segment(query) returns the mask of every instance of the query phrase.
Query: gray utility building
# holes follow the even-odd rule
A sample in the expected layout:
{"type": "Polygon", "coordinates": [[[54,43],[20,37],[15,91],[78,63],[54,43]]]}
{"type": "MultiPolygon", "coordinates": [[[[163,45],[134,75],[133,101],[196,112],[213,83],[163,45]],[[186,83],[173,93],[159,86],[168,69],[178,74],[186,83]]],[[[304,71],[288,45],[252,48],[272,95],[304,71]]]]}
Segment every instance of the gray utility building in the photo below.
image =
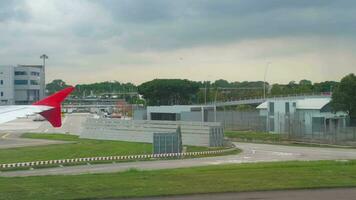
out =
{"type": "Polygon", "coordinates": [[[147,120],[155,120],[176,121],[196,121],[207,122],[209,121],[208,117],[209,113],[213,113],[216,111],[216,107],[212,105],[174,105],[172,106],[148,106],[147,109],[147,120]]]}
{"type": "Polygon", "coordinates": [[[330,104],[331,98],[328,97],[324,98],[309,98],[298,100],[270,100],[261,104],[256,108],[260,110],[260,115],[266,117],[267,131],[274,133],[294,133],[307,135],[308,134],[318,134],[328,132],[336,132],[337,130],[346,126],[347,113],[343,112],[332,112],[330,104]]]}
{"type": "Polygon", "coordinates": [[[45,74],[42,65],[18,65],[16,66],[10,65],[6,66],[0,66],[0,104],[4,105],[19,104],[30,104],[37,101],[45,96],[44,92],[45,84],[45,74]]]}
{"type": "Polygon", "coordinates": [[[175,132],[165,133],[154,133],[153,138],[153,150],[154,154],[173,153],[181,153],[183,148],[182,147],[182,141],[181,130],[179,126],[175,132]]]}

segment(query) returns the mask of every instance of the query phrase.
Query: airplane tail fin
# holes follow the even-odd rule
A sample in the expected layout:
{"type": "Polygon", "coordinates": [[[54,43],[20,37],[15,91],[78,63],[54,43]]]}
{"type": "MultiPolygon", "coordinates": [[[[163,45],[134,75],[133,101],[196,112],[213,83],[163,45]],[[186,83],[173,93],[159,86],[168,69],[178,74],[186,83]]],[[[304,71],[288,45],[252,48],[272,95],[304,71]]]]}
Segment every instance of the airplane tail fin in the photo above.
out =
{"type": "Polygon", "coordinates": [[[53,109],[48,110],[41,113],[39,114],[41,115],[45,118],[51,123],[53,127],[61,127],[62,123],[61,116],[61,104],[65,99],[74,89],[74,87],[68,87],[46,98],[34,103],[33,105],[39,105],[53,107],[53,109]]]}

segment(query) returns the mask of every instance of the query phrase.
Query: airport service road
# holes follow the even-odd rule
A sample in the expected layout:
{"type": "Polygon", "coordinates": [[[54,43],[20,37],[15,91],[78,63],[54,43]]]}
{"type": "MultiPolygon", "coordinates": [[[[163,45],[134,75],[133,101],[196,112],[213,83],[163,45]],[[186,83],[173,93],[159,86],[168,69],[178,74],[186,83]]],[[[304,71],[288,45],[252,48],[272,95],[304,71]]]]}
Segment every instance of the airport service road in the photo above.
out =
{"type": "Polygon", "coordinates": [[[21,138],[20,136],[24,133],[30,132],[39,133],[73,133],[79,135],[81,130],[82,124],[88,117],[91,117],[91,114],[87,114],[67,114],[62,121],[63,125],[61,128],[54,128],[46,121],[33,121],[33,117],[19,119],[0,125],[0,149],[21,147],[34,146],[46,145],[67,143],[69,142],[47,140],[31,139],[21,138]]]}
{"type": "Polygon", "coordinates": [[[253,200],[289,200],[313,200],[317,199],[328,200],[348,200],[355,199],[356,195],[356,188],[341,188],[339,189],[326,189],[304,190],[297,190],[275,191],[249,192],[233,193],[222,193],[212,194],[190,195],[179,196],[163,197],[141,198],[127,199],[128,200],[253,200]]]}
{"type": "Polygon", "coordinates": [[[20,132],[8,132],[4,133],[0,133],[0,151],[1,149],[16,148],[20,147],[37,146],[50,145],[55,144],[59,144],[68,143],[70,142],[61,141],[47,140],[37,139],[33,139],[21,138],[19,137],[23,134],[20,132]]]}
{"type": "Polygon", "coordinates": [[[29,170],[22,171],[2,172],[1,171],[0,176],[9,177],[14,177],[19,176],[23,177],[28,176],[57,175],[71,175],[91,173],[109,173],[123,171],[134,168],[142,170],[170,169],[175,168],[195,167],[209,165],[232,164],[244,163],[261,162],[283,161],[294,160],[306,161],[311,160],[345,160],[356,159],[356,149],[323,148],[300,147],[276,145],[242,143],[235,143],[237,147],[243,150],[242,154],[234,155],[202,158],[178,160],[146,161],[122,163],[104,164],[90,165],[76,166],[29,170]]]}
{"type": "Polygon", "coordinates": [[[86,121],[88,117],[89,118],[93,116],[94,115],[87,113],[76,113],[72,114],[66,114],[62,122],[62,124],[63,124],[61,128],[54,128],[48,123],[44,123],[37,129],[35,131],[43,133],[68,133],[76,135],[79,135],[81,132],[82,127],[82,123],[86,121]]]}

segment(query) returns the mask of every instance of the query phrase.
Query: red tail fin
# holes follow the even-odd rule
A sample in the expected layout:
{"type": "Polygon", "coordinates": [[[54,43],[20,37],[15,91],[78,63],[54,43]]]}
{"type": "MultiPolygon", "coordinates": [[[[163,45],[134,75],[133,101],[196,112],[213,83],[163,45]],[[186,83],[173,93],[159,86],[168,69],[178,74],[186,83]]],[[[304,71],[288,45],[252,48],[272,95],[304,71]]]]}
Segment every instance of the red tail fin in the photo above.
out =
{"type": "Polygon", "coordinates": [[[67,88],[62,90],[48,97],[33,104],[33,105],[37,105],[48,106],[53,107],[53,109],[45,111],[41,113],[39,113],[51,123],[53,127],[61,127],[62,123],[61,118],[61,104],[64,100],[74,89],[74,87],[69,87],[67,88]]]}

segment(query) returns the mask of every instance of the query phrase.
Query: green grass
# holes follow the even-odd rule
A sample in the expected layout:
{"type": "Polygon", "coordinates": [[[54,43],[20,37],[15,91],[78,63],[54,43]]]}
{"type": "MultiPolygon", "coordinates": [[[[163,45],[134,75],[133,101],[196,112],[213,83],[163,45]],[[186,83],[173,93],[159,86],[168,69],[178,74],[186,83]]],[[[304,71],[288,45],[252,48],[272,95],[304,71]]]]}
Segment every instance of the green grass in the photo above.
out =
{"type": "Polygon", "coordinates": [[[237,131],[225,131],[225,133],[224,133],[226,137],[239,141],[247,141],[251,142],[255,141],[260,142],[280,142],[285,140],[285,138],[280,134],[275,134],[259,132],[245,131],[247,132],[237,131]]]}
{"type": "Polygon", "coordinates": [[[53,134],[35,134],[31,133],[29,134],[25,134],[23,137],[27,138],[42,139],[61,140],[73,142],[66,144],[58,144],[45,146],[27,147],[4,149],[0,149],[0,163],[7,163],[20,162],[35,161],[46,160],[65,159],[87,157],[103,156],[120,155],[133,155],[147,153],[151,153],[152,149],[152,145],[150,144],[129,142],[113,141],[108,141],[84,139],[79,139],[78,136],[69,135],[53,134]]]}
{"type": "MultiPolygon", "coordinates": [[[[54,134],[44,134],[28,133],[23,135],[24,138],[58,140],[72,142],[65,144],[57,144],[45,146],[28,147],[5,149],[0,149],[0,164],[8,163],[21,162],[38,161],[47,160],[66,159],[87,157],[110,156],[148,154],[152,153],[152,144],[144,143],[127,142],[119,141],[107,141],[101,140],[81,139],[74,135],[54,134]]],[[[187,146],[187,152],[198,151],[205,151],[210,150],[210,148],[204,147],[187,146]]]]}
{"type": "Polygon", "coordinates": [[[224,133],[226,138],[227,137],[233,141],[242,142],[262,143],[275,144],[291,146],[308,147],[315,147],[336,148],[354,148],[356,147],[348,146],[344,146],[327,144],[307,143],[300,142],[291,140],[286,138],[286,135],[269,133],[264,132],[242,131],[225,131],[224,133]]]}
{"type": "Polygon", "coordinates": [[[234,192],[264,190],[296,189],[313,188],[344,187],[352,187],[356,186],[356,161],[343,162],[329,161],[316,161],[312,162],[288,162],[262,163],[216,166],[168,170],[146,171],[131,170],[122,173],[102,174],[93,174],[69,176],[53,176],[33,177],[11,178],[0,178],[0,199],[37,199],[41,200],[50,199],[73,199],[134,197],[170,195],[202,193],[225,192],[234,192]]]}

